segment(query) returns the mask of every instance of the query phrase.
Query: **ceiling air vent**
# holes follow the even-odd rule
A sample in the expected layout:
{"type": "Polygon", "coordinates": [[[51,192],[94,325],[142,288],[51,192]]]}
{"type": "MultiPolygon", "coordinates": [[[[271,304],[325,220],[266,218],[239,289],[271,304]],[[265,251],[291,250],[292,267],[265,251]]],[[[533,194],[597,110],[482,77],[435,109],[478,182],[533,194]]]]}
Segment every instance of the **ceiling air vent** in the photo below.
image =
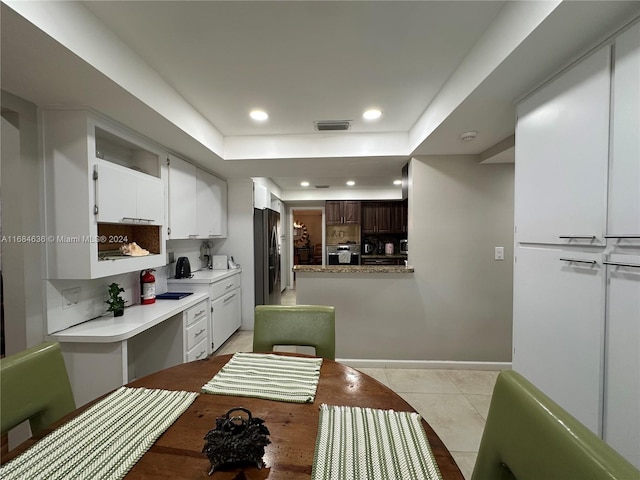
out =
{"type": "Polygon", "coordinates": [[[321,189],[324,188],[329,188],[329,185],[315,185],[315,188],[321,189]]]}
{"type": "Polygon", "coordinates": [[[335,120],[331,121],[314,121],[314,124],[317,131],[345,131],[350,129],[351,124],[351,120],[335,120]]]}

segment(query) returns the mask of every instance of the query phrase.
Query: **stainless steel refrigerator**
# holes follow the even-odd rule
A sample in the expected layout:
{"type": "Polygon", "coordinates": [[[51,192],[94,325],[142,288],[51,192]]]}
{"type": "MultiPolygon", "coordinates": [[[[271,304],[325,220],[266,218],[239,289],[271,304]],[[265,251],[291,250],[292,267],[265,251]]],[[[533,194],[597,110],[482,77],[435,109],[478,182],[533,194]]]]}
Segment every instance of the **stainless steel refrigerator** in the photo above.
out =
{"type": "Polygon", "coordinates": [[[255,272],[255,305],[279,305],[281,301],[280,247],[279,243],[280,219],[279,212],[269,209],[254,209],[254,250],[255,272]]]}

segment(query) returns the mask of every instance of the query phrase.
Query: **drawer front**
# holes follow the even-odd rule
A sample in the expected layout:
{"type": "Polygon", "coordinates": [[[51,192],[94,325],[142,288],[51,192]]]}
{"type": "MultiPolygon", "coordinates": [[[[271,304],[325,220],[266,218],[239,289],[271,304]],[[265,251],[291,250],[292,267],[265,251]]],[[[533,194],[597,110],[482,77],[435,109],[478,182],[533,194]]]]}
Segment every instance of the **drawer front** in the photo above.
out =
{"type": "Polygon", "coordinates": [[[185,361],[188,362],[203,359],[207,357],[207,342],[208,341],[204,340],[199,343],[192,349],[188,351],[185,357],[185,361]]]}
{"type": "Polygon", "coordinates": [[[240,287],[240,276],[237,274],[219,281],[211,285],[211,294],[210,296],[212,301],[221,296],[226,294],[236,288],[240,287]]]}
{"type": "Polygon", "coordinates": [[[205,300],[193,306],[186,310],[185,315],[186,313],[186,325],[187,327],[200,320],[206,319],[207,315],[207,301],[205,300]]]}
{"type": "Polygon", "coordinates": [[[203,339],[206,340],[207,338],[207,318],[205,317],[200,320],[187,328],[186,335],[186,350],[189,351],[190,350],[203,339]]]}

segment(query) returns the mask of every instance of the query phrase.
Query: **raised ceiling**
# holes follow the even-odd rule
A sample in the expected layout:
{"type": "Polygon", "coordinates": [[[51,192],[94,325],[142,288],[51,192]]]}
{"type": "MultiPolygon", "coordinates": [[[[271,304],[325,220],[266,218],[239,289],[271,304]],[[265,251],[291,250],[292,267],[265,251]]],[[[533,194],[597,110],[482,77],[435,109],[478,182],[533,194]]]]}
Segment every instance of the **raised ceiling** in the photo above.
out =
{"type": "Polygon", "coordinates": [[[639,2],[371,1],[256,1],[158,1],[23,2],[6,0],[2,7],[2,88],[39,105],[89,105],[227,178],[269,177],[286,195],[300,189],[300,180],[344,190],[344,180],[353,179],[359,188],[400,193],[391,184],[411,155],[479,155],[514,133],[514,101],[640,12],[639,2]],[[346,132],[319,133],[313,128],[316,120],[352,120],[352,128],[346,132]],[[372,106],[383,110],[382,118],[372,123],[362,119],[361,113],[372,106]],[[247,114],[254,108],[265,109],[270,115],[268,122],[256,123],[247,114]],[[478,130],[477,140],[463,143],[458,136],[466,130],[478,130]]]}

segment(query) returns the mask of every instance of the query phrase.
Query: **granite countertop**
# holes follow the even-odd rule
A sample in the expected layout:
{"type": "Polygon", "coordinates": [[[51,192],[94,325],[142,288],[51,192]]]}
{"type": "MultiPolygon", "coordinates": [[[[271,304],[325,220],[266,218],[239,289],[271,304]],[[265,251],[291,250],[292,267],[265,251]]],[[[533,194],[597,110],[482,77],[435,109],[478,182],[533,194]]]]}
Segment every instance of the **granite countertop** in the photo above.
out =
{"type": "Polygon", "coordinates": [[[414,273],[414,268],[410,266],[376,265],[361,266],[359,265],[327,265],[323,266],[319,265],[297,265],[293,267],[293,272],[318,273],[414,273]]]}

